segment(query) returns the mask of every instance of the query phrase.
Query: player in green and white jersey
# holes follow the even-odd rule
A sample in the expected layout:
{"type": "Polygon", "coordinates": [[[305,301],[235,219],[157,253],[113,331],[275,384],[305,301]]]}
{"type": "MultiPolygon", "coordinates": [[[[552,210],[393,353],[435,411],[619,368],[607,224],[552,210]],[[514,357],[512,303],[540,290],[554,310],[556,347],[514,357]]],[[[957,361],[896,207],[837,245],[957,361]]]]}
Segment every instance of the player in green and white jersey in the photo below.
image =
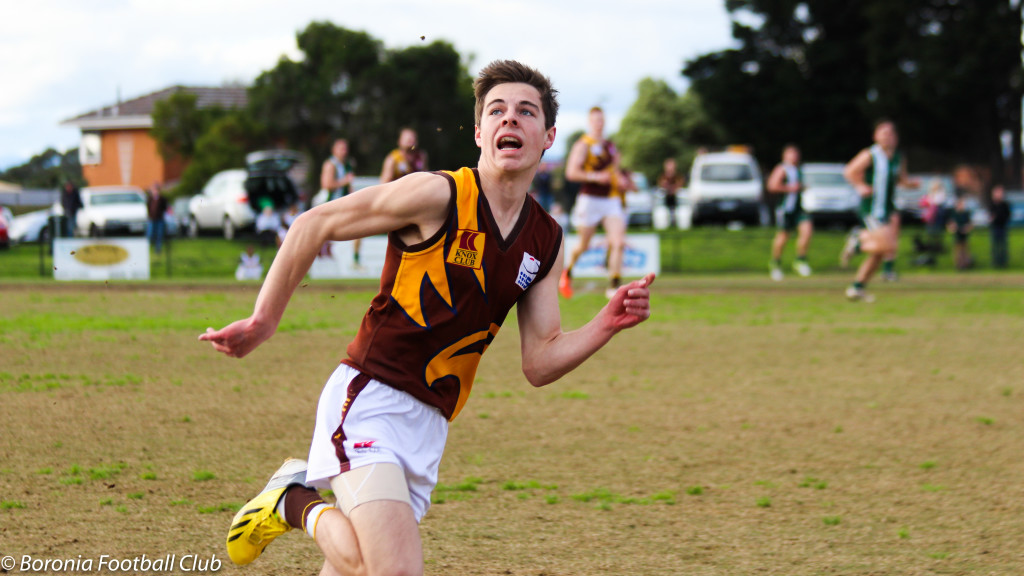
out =
{"type": "Polygon", "coordinates": [[[865,252],[867,256],[859,268],[854,281],[846,290],[847,297],[852,300],[873,300],[865,291],[867,285],[884,260],[891,261],[895,258],[901,217],[895,207],[895,192],[897,184],[915,189],[919,183],[908,178],[906,164],[898,149],[898,134],[894,123],[889,120],[882,120],[876,123],[874,133],[874,144],[858,153],[845,167],[844,175],[861,197],[860,212],[863,228],[852,234],[843,251],[842,260],[845,265],[857,250],[865,252]]]}

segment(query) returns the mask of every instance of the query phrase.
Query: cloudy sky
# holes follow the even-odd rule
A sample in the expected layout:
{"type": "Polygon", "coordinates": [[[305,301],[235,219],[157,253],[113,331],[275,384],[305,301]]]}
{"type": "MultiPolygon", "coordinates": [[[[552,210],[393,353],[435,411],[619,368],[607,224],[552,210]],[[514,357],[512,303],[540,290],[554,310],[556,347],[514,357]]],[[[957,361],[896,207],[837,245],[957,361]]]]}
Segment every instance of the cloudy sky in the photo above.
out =
{"type": "MultiPolygon", "coordinates": [[[[635,97],[636,82],[647,76],[664,79],[680,92],[686,87],[680,71],[685,61],[699,54],[733,46],[724,0],[491,0],[289,0],[108,0],[96,3],[73,0],[0,0],[0,79],[0,169],[20,163],[51,146],[63,151],[78,144],[78,130],[58,125],[63,120],[114,102],[119,92],[125,100],[176,84],[217,86],[226,82],[250,82],[259,72],[272,68],[282,55],[297,59],[295,34],[313,20],[327,20],[349,29],[364,30],[392,49],[441,38],[450,42],[468,60],[471,74],[493,59],[512,58],[531,64],[550,76],[561,94],[562,111],[557,122],[562,136],[582,127],[587,108],[597,104],[605,107],[612,132],[635,97]]],[[[556,141],[556,151],[560,154],[565,145],[556,141]]]]}

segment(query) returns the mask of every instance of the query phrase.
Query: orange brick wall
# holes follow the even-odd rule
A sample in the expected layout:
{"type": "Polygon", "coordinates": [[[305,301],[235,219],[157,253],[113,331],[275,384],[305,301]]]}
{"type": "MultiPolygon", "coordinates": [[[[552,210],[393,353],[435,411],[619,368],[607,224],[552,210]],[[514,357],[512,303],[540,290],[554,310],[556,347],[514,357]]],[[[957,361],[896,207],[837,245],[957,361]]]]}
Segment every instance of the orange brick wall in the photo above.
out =
{"type": "Polygon", "coordinates": [[[159,153],[157,145],[150,135],[148,129],[126,129],[122,130],[108,130],[101,133],[101,164],[83,166],[83,175],[90,186],[128,184],[147,188],[155,181],[162,182],[179,178],[182,168],[181,162],[173,162],[171,166],[166,166],[159,153]]]}

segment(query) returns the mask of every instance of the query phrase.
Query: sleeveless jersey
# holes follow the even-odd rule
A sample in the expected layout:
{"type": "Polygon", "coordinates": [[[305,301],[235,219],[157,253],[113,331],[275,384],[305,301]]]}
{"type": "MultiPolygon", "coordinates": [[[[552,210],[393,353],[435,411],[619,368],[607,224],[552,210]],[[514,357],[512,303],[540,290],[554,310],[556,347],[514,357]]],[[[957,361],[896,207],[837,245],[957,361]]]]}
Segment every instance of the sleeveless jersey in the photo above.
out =
{"type": "Polygon", "coordinates": [[[408,159],[401,149],[394,149],[388,155],[393,159],[394,171],[394,180],[414,172],[423,171],[425,162],[423,153],[418,149],[414,149],[408,153],[408,159]]]}
{"type": "Polygon", "coordinates": [[[793,193],[786,193],[778,208],[785,214],[798,214],[802,212],[802,193],[803,177],[801,167],[786,164],[782,164],[785,174],[785,184],[789,185],[794,183],[801,185],[801,191],[793,193]]]}
{"type": "Polygon", "coordinates": [[[889,217],[896,212],[895,205],[895,191],[901,168],[901,156],[898,150],[888,159],[877,145],[873,145],[871,149],[872,161],[865,173],[865,181],[871,185],[873,190],[872,196],[861,198],[860,209],[860,217],[873,217],[884,223],[888,221],[889,217]]]}
{"type": "Polygon", "coordinates": [[[418,244],[407,247],[394,232],[389,237],[379,294],[372,301],[344,363],[439,410],[447,419],[454,419],[467,401],[479,361],[519,297],[549,272],[561,246],[562,228],[528,195],[519,217],[508,238],[502,238],[492,215],[475,169],[463,168],[455,172],[435,172],[449,180],[452,198],[447,221],[434,236],[418,244]]]}
{"type": "MultiPolygon", "coordinates": [[[[351,165],[347,160],[341,163],[336,157],[332,156],[328,159],[332,163],[335,173],[335,179],[340,180],[353,171],[351,165]]],[[[329,190],[329,200],[333,200],[348,195],[351,191],[350,184],[329,190]]]]}
{"type": "MultiPolygon", "coordinates": [[[[599,141],[586,134],[581,137],[586,144],[586,154],[583,165],[584,170],[591,171],[603,171],[610,168],[614,157],[614,145],[608,140],[599,141]]],[[[612,194],[612,186],[608,184],[600,184],[588,182],[581,183],[580,194],[606,198],[612,194]]]]}

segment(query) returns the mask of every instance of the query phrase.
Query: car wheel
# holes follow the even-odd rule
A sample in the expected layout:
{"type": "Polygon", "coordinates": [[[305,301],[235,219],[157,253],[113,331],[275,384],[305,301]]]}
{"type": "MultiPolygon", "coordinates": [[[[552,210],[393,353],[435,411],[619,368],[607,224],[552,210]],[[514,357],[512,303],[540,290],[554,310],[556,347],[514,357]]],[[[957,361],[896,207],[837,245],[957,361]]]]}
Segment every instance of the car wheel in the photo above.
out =
{"type": "Polygon", "coordinates": [[[236,231],[234,223],[231,221],[230,217],[225,217],[223,223],[223,235],[226,240],[233,240],[235,236],[236,231]]]}
{"type": "Polygon", "coordinates": [[[89,228],[89,236],[95,238],[102,237],[102,232],[95,224],[91,224],[89,228]]]}
{"type": "Polygon", "coordinates": [[[41,229],[38,237],[38,241],[42,243],[49,244],[51,236],[50,232],[50,228],[47,226],[41,229]]]}
{"type": "Polygon", "coordinates": [[[199,226],[197,221],[194,215],[189,217],[187,224],[187,236],[190,238],[194,238],[198,237],[199,231],[199,226]]]}

